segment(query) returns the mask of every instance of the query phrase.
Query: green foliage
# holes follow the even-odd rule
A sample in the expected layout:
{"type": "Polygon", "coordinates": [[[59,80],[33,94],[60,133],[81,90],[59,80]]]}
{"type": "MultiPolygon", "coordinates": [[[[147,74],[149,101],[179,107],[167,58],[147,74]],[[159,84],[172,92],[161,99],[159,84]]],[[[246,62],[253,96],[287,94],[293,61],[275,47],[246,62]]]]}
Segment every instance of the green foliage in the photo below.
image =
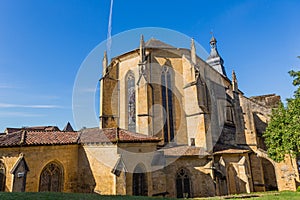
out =
{"type": "Polygon", "coordinates": [[[300,192],[300,186],[298,186],[296,191],[299,192],[300,192]]]}
{"type": "MultiPolygon", "coordinates": [[[[266,144],[268,148],[268,153],[271,158],[278,162],[282,161],[287,153],[295,157],[300,154],[300,87],[298,87],[294,94],[294,98],[288,99],[286,108],[282,103],[275,109],[273,109],[271,119],[266,130],[264,134],[266,144]]],[[[300,86],[300,71],[296,72],[294,71],[290,71],[289,74],[294,78],[293,83],[294,86],[300,86]]]]}
{"type": "MultiPolygon", "coordinates": [[[[291,74],[289,75],[294,78],[293,83],[294,86],[299,86],[300,84],[300,71],[296,71],[292,70],[287,73],[291,74]]],[[[298,87],[298,88],[294,93],[295,98],[299,98],[300,96],[300,87],[298,87]]]]}

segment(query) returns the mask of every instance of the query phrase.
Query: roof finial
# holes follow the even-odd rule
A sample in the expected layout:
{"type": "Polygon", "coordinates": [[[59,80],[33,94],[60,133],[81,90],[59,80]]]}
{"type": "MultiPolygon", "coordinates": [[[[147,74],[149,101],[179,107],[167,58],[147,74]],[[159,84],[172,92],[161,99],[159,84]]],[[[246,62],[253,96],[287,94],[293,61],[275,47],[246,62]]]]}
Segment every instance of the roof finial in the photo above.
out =
{"type": "Polygon", "coordinates": [[[144,56],[145,53],[144,48],[145,46],[144,37],[145,36],[141,35],[140,42],[140,62],[142,63],[144,60],[145,54],[144,56]]]}
{"type": "Polygon", "coordinates": [[[195,64],[197,63],[196,58],[196,49],[194,40],[192,37],[191,42],[191,59],[194,65],[195,64]]]}
{"type": "Polygon", "coordinates": [[[210,40],[211,49],[212,48],[216,48],[216,45],[217,41],[215,37],[214,36],[213,30],[212,29],[210,33],[212,36],[210,40]]]}
{"type": "Polygon", "coordinates": [[[224,66],[223,67],[224,62],[220,55],[219,55],[216,44],[218,42],[211,31],[212,37],[210,41],[211,51],[209,56],[206,61],[206,62],[219,72],[221,74],[225,76],[226,76],[226,74],[224,66]]]}
{"type": "Polygon", "coordinates": [[[102,77],[104,77],[106,73],[108,62],[107,53],[108,52],[104,51],[104,54],[102,62],[102,69],[103,67],[102,77]]]}
{"type": "Polygon", "coordinates": [[[235,72],[233,69],[232,74],[232,87],[233,91],[238,92],[238,83],[235,72]]]}

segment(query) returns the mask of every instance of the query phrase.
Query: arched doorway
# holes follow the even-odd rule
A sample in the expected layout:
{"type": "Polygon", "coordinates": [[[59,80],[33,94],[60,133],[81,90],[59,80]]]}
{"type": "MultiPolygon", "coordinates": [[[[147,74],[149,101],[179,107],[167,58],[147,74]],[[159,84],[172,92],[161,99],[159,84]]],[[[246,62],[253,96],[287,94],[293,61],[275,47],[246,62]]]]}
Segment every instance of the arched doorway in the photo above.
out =
{"type": "Polygon", "coordinates": [[[133,187],[132,185],[133,190],[132,194],[138,196],[147,196],[148,194],[147,176],[147,174],[145,168],[143,164],[139,164],[135,167],[133,175],[133,187]]]}
{"type": "Polygon", "coordinates": [[[62,188],[63,180],[63,172],[62,167],[58,164],[54,162],[50,162],[52,163],[47,164],[42,171],[40,176],[40,180],[39,191],[42,192],[61,192],[62,188]]]}
{"type": "Polygon", "coordinates": [[[267,191],[278,190],[277,184],[276,177],[275,169],[272,163],[268,160],[264,158],[261,158],[262,165],[263,169],[264,180],[265,190],[267,191]]]}
{"type": "Polygon", "coordinates": [[[5,191],[5,187],[6,175],[6,171],[4,163],[1,161],[0,162],[0,191],[5,191]]]}
{"type": "Polygon", "coordinates": [[[192,197],[191,192],[191,182],[190,177],[186,169],[179,169],[176,175],[176,186],[177,198],[188,198],[192,197]]]}

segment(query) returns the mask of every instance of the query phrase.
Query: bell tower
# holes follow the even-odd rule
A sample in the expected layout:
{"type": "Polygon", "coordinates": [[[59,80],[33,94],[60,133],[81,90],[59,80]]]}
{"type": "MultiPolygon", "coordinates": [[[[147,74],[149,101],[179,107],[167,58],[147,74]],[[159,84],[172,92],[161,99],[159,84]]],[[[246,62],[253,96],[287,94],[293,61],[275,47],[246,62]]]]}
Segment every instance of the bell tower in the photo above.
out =
{"type": "Polygon", "coordinates": [[[224,66],[223,67],[224,61],[219,54],[217,48],[217,41],[215,37],[213,35],[210,41],[210,44],[211,50],[210,54],[206,61],[206,62],[221,74],[225,76],[226,76],[226,74],[224,66]]]}

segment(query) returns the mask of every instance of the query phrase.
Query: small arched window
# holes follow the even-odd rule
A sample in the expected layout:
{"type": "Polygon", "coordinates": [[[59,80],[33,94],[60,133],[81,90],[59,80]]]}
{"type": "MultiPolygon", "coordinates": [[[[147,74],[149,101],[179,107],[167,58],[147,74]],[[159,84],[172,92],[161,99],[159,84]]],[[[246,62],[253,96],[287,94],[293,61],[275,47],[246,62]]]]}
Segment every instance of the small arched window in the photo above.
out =
{"type": "Polygon", "coordinates": [[[135,168],[134,170],[133,177],[133,195],[138,196],[146,196],[148,195],[148,191],[147,176],[145,168],[142,164],[138,164],[135,168]]]}
{"type": "Polygon", "coordinates": [[[177,198],[191,198],[191,181],[189,176],[186,170],[184,169],[179,169],[176,175],[176,184],[177,198]]]}
{"type": "Polygon", "coordinates": [[[40,178],[40,182],[39,191],[42,192],[61,192],[61,190],[63,182],[63,171],[61,167],[56,163],[52,162],[45,166],[41,173],[40,178]]]}
{"type": "Polygon", "coordinates": [[[163,115],[164,123],[163,128],[164,142],[167,143],[174,140],[174,131],[173,112],[173,100],[171,72],[171,68],[164,66],[162,71],[161,78],[161,89],[162,99],[163,115]]]}
{"type": "Polygon", "coordinates": [[[4,163],[1,161],[0,162],[0,191],[5,191],[5,187],[6,175],[6,171],[4,163]]]}
{"type": "Polygon", "coordinates": [[[126,82],[127,86],[127,98],[128,108],[127,106],[128,112],[128,130],[132,132],[135,132],[136,130],[136,111],[135,90],[135,78],[133,72],[129,72],[127,76],[126,82]]]}

